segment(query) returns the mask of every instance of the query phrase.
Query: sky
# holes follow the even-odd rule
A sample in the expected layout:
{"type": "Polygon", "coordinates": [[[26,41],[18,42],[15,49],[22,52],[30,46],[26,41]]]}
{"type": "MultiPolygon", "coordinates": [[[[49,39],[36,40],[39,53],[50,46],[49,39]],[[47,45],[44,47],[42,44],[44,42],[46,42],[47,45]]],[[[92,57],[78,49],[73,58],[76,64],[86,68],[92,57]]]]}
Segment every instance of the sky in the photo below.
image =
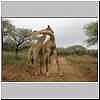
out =
{"type": "MultiPolygon", "coordinates": [[[[56,41],[57,48],[58,47],[62,47],[66,48],[70,46],[77,45],[81,45],[85,47],[87,47],[87,45],[84,41],[88,38],[85,33],[85,30],[83,29],[85,25],[86,25],[97,20],[96,18],[6,18],[14,25],[16,26],[14,27],[21,28],[25,28],[32,29],[32,31],[37,30],[37,31],[43,29],[44,29],[48,26],[46,25],[50,25],[52,29],[54,32],[55,37],[56,41]]],[[[97,48],[97,45],[93,46],[87,48],[97,48]]]]}

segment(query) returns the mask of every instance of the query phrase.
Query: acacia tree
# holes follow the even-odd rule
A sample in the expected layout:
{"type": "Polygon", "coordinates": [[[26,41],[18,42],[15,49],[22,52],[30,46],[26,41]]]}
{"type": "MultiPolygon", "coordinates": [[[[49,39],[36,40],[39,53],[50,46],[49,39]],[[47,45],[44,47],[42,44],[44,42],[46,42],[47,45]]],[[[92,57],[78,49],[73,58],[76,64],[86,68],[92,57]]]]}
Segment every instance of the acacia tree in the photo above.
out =
{"type": "Polygon", "coordinates": [[[97,22],[93,22],[88,24],[84,27],[86,34],[88,37],[88,39],[86,41],[88,45],[88,46],[95,45],[98,41],[98,22],[96,21],[97,22]]]}
{"type": "Polygon", "coordinates": [[[24,42],[30,39],[31,38],[27,38],[30,37],[30,36],[32,32],[31,30],[27,29],[17,28],[16,30],[16,34],[14,38],[15,39],[16,47],[16,56],[17,54],[19,49],[24,42]]]}
{"type": "MultiPolygon", "coordinates": [[[[17,58],[18,51],[21,45],[22,43],[23,45],[23,41],[24,43],[27,39],[31,39],[29,38],[27,38],[31,35],[32,31],[33,30],[20,28],[15,28],[15,26],[11,24],[9,20],[2,20],[1,24],[2,23],[1,29],[2,28],[1,30],[3,35],[3,36],[7,35],[10,35],[8,36],[12,37],[14,44],[15,42],[15,48],[16,56],[17,58]]],[[[4,38],[4,37],[3,37],[3,38],[4,38]]]]}
{"type": "Polygon", "coordinates": [[[6,20],[2,19],[1,24],[1,28],[2,34],[7,33],[12,34],[13,32],[14,30],[15,32],[15,26],[11,24],[9,20],[6,20]]]}

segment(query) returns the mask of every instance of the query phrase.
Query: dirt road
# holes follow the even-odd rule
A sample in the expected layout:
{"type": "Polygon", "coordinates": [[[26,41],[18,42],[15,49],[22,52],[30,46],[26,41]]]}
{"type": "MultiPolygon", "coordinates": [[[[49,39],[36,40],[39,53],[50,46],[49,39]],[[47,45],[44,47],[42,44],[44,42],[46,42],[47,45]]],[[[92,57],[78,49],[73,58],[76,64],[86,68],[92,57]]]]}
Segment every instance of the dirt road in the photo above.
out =
{"type": "Polygon", "coordinates": [[[58,74],[57,69],[56,61],[54,59],[52,65],[49,65],[49,76],[45,76],[44,74],[42,75],[38,75],[40,74],[34,75],[36,74],[34,73],[39,71],[39,67],[36,67],[38,68],[28,65],[4,65],[5,68],[2,73],[2,80],[5,81],[31,81],[35,82],[33,81],[42,82],[42,81],[45,82],[43,81],[50,82],[73,82],[88,81],[96,81],[97,79],[97,69],[93,70],[89,69],[87,70],[86,68],[86,71],[82,71],[85,69],[81,70],[83,69],[77,64],[71,64],[70,61],[65,61],[67,60],[63,57],[59,57],[60,73],[61,74],[58,74]]]}

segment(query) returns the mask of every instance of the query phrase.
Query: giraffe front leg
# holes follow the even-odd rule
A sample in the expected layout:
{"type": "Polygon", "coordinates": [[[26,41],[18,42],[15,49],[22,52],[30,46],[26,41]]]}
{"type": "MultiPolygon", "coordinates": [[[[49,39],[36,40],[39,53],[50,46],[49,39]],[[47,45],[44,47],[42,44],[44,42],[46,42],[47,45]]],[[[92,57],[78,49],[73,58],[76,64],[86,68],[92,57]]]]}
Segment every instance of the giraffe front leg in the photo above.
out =
{"type": "Polygon", "coordinates": [[[46,76],[48,77],[49,76],[49,72],[48,68],[49,64],[49,55],[46,60],[46,76]]]}
{"type": "Polygon", "coordinates": [[[44,74],[43,73],[42,71],[44,64],[43,57],[41,55],[40,57],[40,75],[44,74]]]}

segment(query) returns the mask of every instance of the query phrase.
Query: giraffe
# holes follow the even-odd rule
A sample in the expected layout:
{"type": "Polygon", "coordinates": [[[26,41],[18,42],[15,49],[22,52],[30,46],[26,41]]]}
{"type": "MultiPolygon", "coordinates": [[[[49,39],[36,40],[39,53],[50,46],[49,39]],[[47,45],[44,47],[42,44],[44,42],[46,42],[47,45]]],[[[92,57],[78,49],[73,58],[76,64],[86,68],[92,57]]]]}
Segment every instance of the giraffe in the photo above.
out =
{"type": "Polygon", "coordinates": [[[29,49],[28,52],[28,63],[32,63],[33,64],[34,62],[34,66],[36,64],[38,55],[41,48],[43,41],[44,43],[45,37],[43,36],[41,36],[39,40],[38,39],[37,43],[33,43],[29,49]]]}
{"type": "Polygon", "coordinates": [[[50,56],[53,55],[53,52],[56,48],[56,46],[50,37],[50,40],[46,40],[48,41],[46,43],[42,45],[41,51],[42,51],[41,55],[42,59],[41,58],[42,64],[41,62],[41,67],[45,67],[46,69],[46,73],[47,77],[49,73],[48,71],[48,67],[50,62],[51,61],[50,56]]]}
{"type": "MultiPolygon", "coordinates": [[[[39,31],[35,31],[37,35],[38,34],[42,34],[42,36],[39,41],[35,44],[33,44],[29,50],[29,52],[28,57],[29,55],[28,59],[31,60],[32,63],[33,61],[35,66],[37,62],[37,59],[40,59],[40,72],[42,75],[42,68],[45,67],[46,69],[46,75],[48,75],[48,65],[50,62],[50,55],[51,57],[54,53],[55,50],[56,52],[56,47],[55,39],[53,30],[51,29],[49,25],[48,26],[46,29],[43,29],[39,31]],[[49,36],[49,39],[46,40],[46,37],[49,36]],[[30,57],[31,54],[31,59],[30,57]]],[[[55,51],[55,55],[56,53],[55,51]]]]}
{"type": "Polygon", "coordinates": [[[43,34],[44,36],[49,35],[50,38],[44,43],[43,44],[41,50],[42,54],[41,52],[41,65],[40,63],[41,67],[45,67],[46,69],[46,74],[48,77],[48,66],[50,62],[51,58],[50,60],[50,55],[51,57],[54,53],[55,50],[56,52],[56,45],[55,40],[54,33],[50,26],[48,24],[48,27],[46,29],[40,30],[40,34],[43,34]]]}

